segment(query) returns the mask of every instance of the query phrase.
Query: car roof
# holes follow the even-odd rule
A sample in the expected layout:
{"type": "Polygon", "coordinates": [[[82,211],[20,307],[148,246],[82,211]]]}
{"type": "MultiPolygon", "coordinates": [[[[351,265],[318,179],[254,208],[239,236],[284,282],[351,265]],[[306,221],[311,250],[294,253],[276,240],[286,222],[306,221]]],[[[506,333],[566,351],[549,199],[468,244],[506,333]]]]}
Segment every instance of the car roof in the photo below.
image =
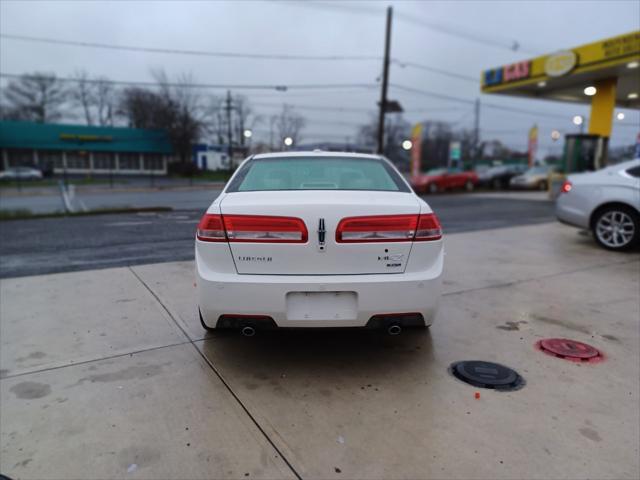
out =
{"type": "Polygon", "coordinates": [[[381,159],[383,156],[372,154],[366,154],[350,152],[320,151],[296,151],[292,152],[277,152],[256,154],[251,158],[256,159],[283,158],[318,158],[335,157],[355,159],[381,159]]]}
{"type": "Polygon", "coordinates": [[[619,163],[611,166],[611,168],[618,170],[626,170],[626,169],[635,167],[640,165],[640,158],[636,158],[631,160],[630,160],[619,163]]]}

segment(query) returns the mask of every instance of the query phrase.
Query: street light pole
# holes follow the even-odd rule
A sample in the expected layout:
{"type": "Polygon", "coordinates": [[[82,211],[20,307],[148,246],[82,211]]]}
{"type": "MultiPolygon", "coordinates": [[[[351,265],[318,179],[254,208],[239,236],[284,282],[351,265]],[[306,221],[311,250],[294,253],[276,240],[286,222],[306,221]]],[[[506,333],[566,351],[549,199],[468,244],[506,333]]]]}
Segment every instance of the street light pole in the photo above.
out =
{"type": "Polygon", "coordinates": [[[391,29],[392,19],[392,7],[388,6],[387,10],[385,42],[385,51],[383,63],[383,73],[380,104],[379,109],[379,115],[377,140],[377,153],[382,154],[384,149],[384,126],[387,101],[388,77],[389,73],[391,29]]]}
{"type": "Polygon", "coordinates": [[[474,109],[474,125],[473,148],[473,154],[474,158],[470,159],[474,162],[478,160],[479,153],[480,139],[480,131],[479,127],[480,117],[480,100],[478,97],[475,102],[474,109]]]}
{"type": "Polygon", "coordinates": [[[228,128],[228,153],[229,169],[233,168],[232,167],[232,129],[231,118],[232,102],[230,90],[227,91],[226,105],[225,109],[226,109],[228,128]]]}

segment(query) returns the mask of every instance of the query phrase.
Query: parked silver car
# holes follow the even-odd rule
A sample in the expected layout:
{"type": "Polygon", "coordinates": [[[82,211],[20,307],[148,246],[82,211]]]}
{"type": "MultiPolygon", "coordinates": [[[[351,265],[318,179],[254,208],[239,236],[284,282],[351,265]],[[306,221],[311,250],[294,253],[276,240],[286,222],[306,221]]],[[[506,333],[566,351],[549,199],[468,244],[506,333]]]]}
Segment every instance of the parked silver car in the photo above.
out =
{"type": "Polygon", "coordinates": [[[635,159],[594,172],[570,175],[563,185],[556,202],[556,215],[561,222],[582,228],[591,230],[595,239],[602,247],[612,250],[624,250],[640,244],[640,159],[635,159]]]}
{"type": "Polygon", "coordinates": [[[522,174],[511,178],[509,184],[510,188],[519,189],[528,189],[547,190],[549,186],[548,179],[549,174],[557,170],[556,166],[541,165],[532,167],[522,174]]]}
{"type": "Polygon", "coordinates": [[[41,171],[37,169],[29,167],[19,166],[17,167],[11,167],[3,171],[0,171],[0,180],[29,180],[42,179],[43,175],[41,171]]]}

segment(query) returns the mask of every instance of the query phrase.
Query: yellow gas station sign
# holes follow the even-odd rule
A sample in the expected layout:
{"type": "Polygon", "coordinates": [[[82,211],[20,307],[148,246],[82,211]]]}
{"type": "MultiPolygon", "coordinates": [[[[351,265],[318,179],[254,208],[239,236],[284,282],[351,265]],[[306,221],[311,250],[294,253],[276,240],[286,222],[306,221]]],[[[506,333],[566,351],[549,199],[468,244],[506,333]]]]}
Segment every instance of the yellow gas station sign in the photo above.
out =
{"type": "Polygon", "coordinates": [[[513,96],[559,101],[591,104],[591,113],[589,117],[589,134],[607,138],[611,135],[614,109],[618,107],[629,108],[640,108],[640,30],[572,48],[561,50],[549,54],[484,71],[481,78],[481,89],[483,93],[492,93],[513,96]]]}
{"type": "Polygon", "coordinates": [[[574,75],[588,72],[601,70],[614,66],[640,60],[640,30],[574,48],[570,50],[564,50],[524,61],[484,71],[481,80],[483,93],[490,93],[513,89],[521,86],[538,84],[540,82],[546,82],[569,74],[574,75]]]}

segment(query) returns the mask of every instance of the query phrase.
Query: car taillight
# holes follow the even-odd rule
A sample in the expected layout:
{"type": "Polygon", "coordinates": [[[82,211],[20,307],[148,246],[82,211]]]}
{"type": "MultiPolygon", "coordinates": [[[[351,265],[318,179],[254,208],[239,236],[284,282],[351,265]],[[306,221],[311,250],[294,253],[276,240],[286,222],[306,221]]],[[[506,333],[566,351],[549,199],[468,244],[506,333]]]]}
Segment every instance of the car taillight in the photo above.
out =
{"type": "Polygon", "coordinates": [[[442,229],[438,217],[433,213],[428,214],[423,214],[419,216],[418,225],[415,235],[414,241],[430,241],[442,238],[442,229]]]}
{"type": "Polygon", "coordinates": [[[385,215],[383,216],[373,216],[351,217],[344,218],[340,221],[336,230],[336,243],[385,242],[409,241],[414,238],[418,217],[415,215],[385,215]]]}
{"type": "Polygon", "coordinates": [[[562,185],[561,189],[561,193],[566,193],[570,192],[572,188],[572,184],[571,182],[567,180],[562,185]]]}
{"type": "Polygon", "coordinates": [[[227,236],[229,242],[248,242],[271,243],[306,243],[308,238],[308,232],[305,224],[301,219],[293,217],[268,216],[246,215],[223,215],[222,217],[227,236]]]}
{"type": "Polygon", "coordinates": [[[201,219],[197,228],[197,238],[202,241],[215,242],[227,241],[221,215],[205,214],[201,219]]]}

